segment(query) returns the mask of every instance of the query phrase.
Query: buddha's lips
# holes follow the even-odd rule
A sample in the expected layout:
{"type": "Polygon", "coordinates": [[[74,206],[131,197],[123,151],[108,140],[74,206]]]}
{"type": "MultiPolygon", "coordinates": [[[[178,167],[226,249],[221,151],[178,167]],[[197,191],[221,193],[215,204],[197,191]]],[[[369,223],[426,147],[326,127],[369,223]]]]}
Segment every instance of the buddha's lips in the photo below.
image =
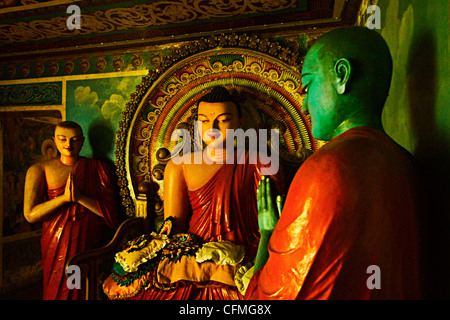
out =
{"type": "Polygon", "coordinates": [[[220,138],[220,133],[207,133],[207,136],[212,140],[214,140],[218,138],[219,136],[220,138]]]}

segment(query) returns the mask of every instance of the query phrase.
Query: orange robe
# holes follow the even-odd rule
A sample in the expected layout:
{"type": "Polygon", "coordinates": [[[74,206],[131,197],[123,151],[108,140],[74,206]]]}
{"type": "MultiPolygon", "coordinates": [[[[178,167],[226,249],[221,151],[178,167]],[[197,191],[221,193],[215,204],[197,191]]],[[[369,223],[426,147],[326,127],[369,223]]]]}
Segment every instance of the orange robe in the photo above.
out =
{"type": "MultiPolygon", "coordinates": [[[[192,212],[188,233],[196,235],[204,242],[228,240],[245,247],[247,259],[251,261],[255,256],[259,242],[258,214],[256,200],[256,194],[261,174],[260,169],[264,166],[260,164],[249,164],[249,153],[241,154],[246,157],[246,161],[237,161],[233,164],[225,163],[211,179],[202,187],[194,191],[189,191],[189,196],[192,212]]],[[[159,300],[212,300],[237,300],[243,298],[237,288],[217,282],[208,284],[189,281],[181,281],[176,284],[176,288],[172,290],[164,290],[152,288],[141,291],[130,299],[159,300]]],[[[281,169],[273,176],[279,193],[284,194],[284,179],[281,169]]],[[[110,286],[111,279],[107,280],[110,286]]]]}
{"type": "Polygon", "coordinates": [[[418,210],[415,171],[409,154],[383,133],[367,127],[356,127],[336,137],[305,161],[297,173],[289,189],[281,217],[269,241],[269,258],[265,266],[257,271],[249,283],[245,299],[408,299],[419,298],[418,236],[416,222],[418,210]],[[379,267],[378,271],[371,270],[372,265],[379,267]],[[379,289],[373,287],[374,283],[380,285],[379,289]]]}
{"type": "MultiPolygon", "coordinates": [[[[66,283],[65,265],[69,258],[77,253],[96,248],[101,245],[102,232],[106,226],[116,229],[119,223],[119,217],[117,211],[117,205],[114,182],[111,178],[114,173],[109,171],[101,161],[81,157],[78,162],[74,171],[74,179],[79,188],[80,192],[95,199],[105,219],[103,219],[79,204],[73,203],[67,204],[62,207],[47,220],[43,224],[41,243],[43,275],[44,281],[43,300],[68,299],[83,299],[83,293],[77,289],[69,290],[66,283]]],[[[63,194],[65,190],[65,185],[47,191],[48,198],[52,199],[63,194]]]]}

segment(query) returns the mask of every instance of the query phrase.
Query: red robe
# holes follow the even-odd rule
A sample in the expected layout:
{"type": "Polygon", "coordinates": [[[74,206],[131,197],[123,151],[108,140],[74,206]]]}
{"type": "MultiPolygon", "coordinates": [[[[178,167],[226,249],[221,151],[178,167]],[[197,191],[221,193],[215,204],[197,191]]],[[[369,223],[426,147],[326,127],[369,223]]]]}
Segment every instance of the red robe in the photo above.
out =
{"type": "MultiPolygon", "coordinates": [[[[237,161],[233,164],[224,164],[204,186],[194,191],[189,191],[189,197],[192,210],[188,233],[198,235],[204,242],[212,241],[229,240],[237,244],[244,245],[247,257],[251,260],[255,257],[259,240],[258,216],[256,201],[256,194],[261,175],[260,169],[263,165],[259,164],[250,164],[248,152],[245,161],[237,161]]],[[[236,287],[217,284],[206,286],[188,282],[180,285],[174,290],[166,291],[151,288],[141,292],[132,299],[157,300],[165,300],[169,299],[180,300],[235,300],[243,298],[236,287]]],[[[284,194],[284,183],[283,174],[281,169],[273,176],[279,193],[284,194]]]]}
{"type": "Polygon", "coordinates": [[[366,127],[356,127],[336,137],[305,161],[297,173],[289,189],[283,211],[269,242],[269,258],[265,266],[256,272],[249,284],[245,299],[408,299],[419,298],[418,241],[416,226],[417,204],[416,179],[410,155],[382,132],[366,127]],[[371,269],[372,265],[379,266],[378,272],[371,269]],[[374,284],[380,285],[380,289],[374,288],[374,284]]]}
{"type": "MultiPolygon", "coordinates": [[[[113,173],[100,161],[81,157],[78,162],[74,171],[74,179],[81,193],[95,199],[105,219],[103,219],[79,204],[71,203],[60,208],[58,212],[52,215],[50,219],[44,222],[41,241],[43,275],[44,281],[43,300],[68,299],[84,299],[83,294],[77,289],[69,290],[66,283],[65,265],[69,258],[80,252],[99,247],[103,229],[106,225],[114,229],[118,227],[119,221],[117,210],[117,196],[114,191],[113,173]]],[[[65,190],[65,184],[58,188],[47,191],[48,198],[52,199],[63,194],[65,190]]]]}

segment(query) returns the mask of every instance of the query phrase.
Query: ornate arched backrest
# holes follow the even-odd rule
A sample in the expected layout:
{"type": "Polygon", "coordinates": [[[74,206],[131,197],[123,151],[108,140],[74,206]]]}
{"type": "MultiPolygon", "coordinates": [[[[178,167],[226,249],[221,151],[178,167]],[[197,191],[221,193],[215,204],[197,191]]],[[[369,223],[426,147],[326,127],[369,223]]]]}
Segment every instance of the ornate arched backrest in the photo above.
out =
{"type": "Polygon", "coordinates": [[[139,86],[126,106],[117,136],[116,164],[123,203],[127,210],[127,215],[134,216],[134,200],[138,192],[150,192],[149,201],[158,214],[162,214],[163,190],[163,169],[175,144],[170,138],[176,128],[188,122],[198,100],[214,86],[221,85],[237,91],[243,99],[243,117],[247,128],[266,128],[276,126],[282,128],[280,139],[280,159],[289,181],[304,158],[304,150],[317,150],[319,142],[314,140],[310,133],[309,118],[301,113],[302,100],[300,74],[302,57],[291,48],[269,40],[252,36],[232,34],[213,36],[190,43],[179,48],[163,61],[161,69],[152,69],[139,86]],[[138,190],[143,182],[149,182],[145,190],[138,190]]]}

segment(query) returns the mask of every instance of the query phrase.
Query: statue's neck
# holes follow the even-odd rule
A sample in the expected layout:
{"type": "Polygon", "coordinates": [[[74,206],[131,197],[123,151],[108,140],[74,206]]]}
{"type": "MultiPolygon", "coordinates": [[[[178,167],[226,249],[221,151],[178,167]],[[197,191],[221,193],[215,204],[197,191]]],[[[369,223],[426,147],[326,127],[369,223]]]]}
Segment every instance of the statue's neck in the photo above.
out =
{"type": "Polygon", "coordinates": [[[381,117],[376,115],[370,114],[363,110],[361,110],[356,112],[349,117],[345,120],[337,127],[333,133],[332,138],[336,137],[341,134],[353,128],[363,126],[370,127],[380,131],[384,133],[384,130],[381,121],[381,117]]]}
{"type": "Polygon", "coordinates": [[[79,156],[74,157],[70,157],[61,155],[60,160],[61,163],[67,166],[73,166],[78,162],[79,158],[79,156]]]}
{"type": "Polygon", "coordinates": [[[225,148],[221,148],[209,146],[208,145],[204,151],[209,160],[215,163],[225,163],[227,158],[227,156],[232,156],[231,151],[234,155],[234,149],[226,151],[228,150],[225,148]]]}

